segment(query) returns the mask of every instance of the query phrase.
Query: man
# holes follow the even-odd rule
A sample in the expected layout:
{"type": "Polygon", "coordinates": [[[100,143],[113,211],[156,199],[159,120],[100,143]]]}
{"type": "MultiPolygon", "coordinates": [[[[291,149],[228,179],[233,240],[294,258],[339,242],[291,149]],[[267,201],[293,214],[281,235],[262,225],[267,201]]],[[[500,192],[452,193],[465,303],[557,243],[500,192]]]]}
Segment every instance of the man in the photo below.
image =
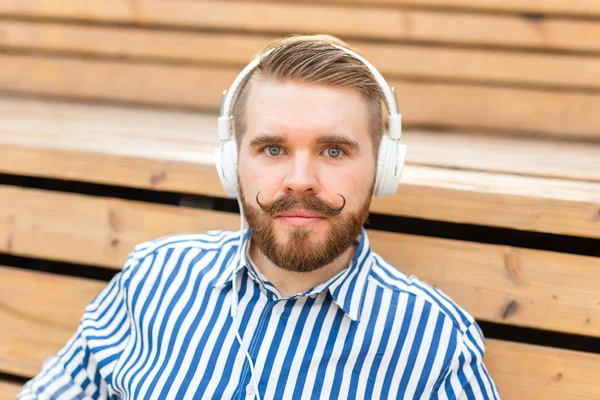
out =
{"type": "Polygon", "coordinates": [[[333,44],[345,44],[329,36],[289,37],[270,46],[237,98],[234,114],[240,200],[250,228],[241,236],[239,232],[211,232],[195,235],[176,235],[137,245],[120,272],[86,310],[77,332],[57,356],[46,361],[39,375],[26,384],[20,398],[124,398],[128,399],[247,398],[281,399],[446,398],[488,399],[500,396],[482,361],[484,346],[482,334],[474,319],[439,291],[399,271],[372,251],[364,229],[375,182],[378,149],[383,136],[382,90],[365,64],[333,44]]]}

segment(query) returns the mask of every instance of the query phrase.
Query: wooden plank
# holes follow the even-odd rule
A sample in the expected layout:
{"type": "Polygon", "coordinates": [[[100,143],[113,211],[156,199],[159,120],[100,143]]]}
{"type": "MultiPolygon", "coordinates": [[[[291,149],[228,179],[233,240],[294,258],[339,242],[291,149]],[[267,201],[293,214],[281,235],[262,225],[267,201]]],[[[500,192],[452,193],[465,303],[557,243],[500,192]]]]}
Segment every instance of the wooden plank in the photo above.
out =
{"type": "Polygon", "coordinates": [[[234,1],[236,2],[172,0],[139,0],[135,2],[124,0],[105,0],[101,2],[80,2],[76,0],[57,0],[38,2],[25,2],[18,0],[4,0],[0,5],[0,15],[42,18],[63,18],[80,20],[219,29],[228,29],[283,34],[296,32],[315,33],[327,32],[338,36],[451,43],[521,47],[551,49],[565,49],[583,51],[597,51],[600,47],[600,25],[596,21],[555,18],[540,19],[520,16],[413,10],[379,7],[368,8],[339,5],[293,4],[283,4],[268,2],[234,1]]]}
{"type": "MultiPolygon", "coordinates": [[[[237,64],[240,68],[276,37],[220,33],[197,33],[112,27],[0,20],[0,32],[4,32],[0,47],[15,50],[42,50],[68,54],[167,60],[179,62],[218,63],[237,64]]],[[[536,85],[571,88],[600,89],[600,59],[594,57],[554,54],[548,54],[439,47],[373,43],[358,40],[349,42],[375,65],[388,77],[396,77],[490,83],[536,85]]]]}
{"type": "Polygon", "coordinates": [[[402,135],[410,150],[407,154],[407,162],[416,165],[434,166],[479,171],[510,173],[520,175],[600,182],[600,144],[569,142],[564,141],[497,136],[460,132],[435,132],[408,130],[402,135]]]}
{"type": "Polygon", "coordinates": [[[400,108],[408,124],[447,127],[454,129],[489,130],[497,130],[517,132],[533,136],[547,136],[598,139],[597,121],[592,116],[600,106],[600,97],[593,94],[573,92],[558,92],[538,90],[528,90],[511,88],[440,84],[430,84],[396,81],[392,80],[390,84],[395,86],[399,97],[400,108]]]}
{"type": "MultiPolygon", "coordinates": [[[[238,72],[237,68],[126,63],[122,62],[39,57],[19,55],[0,55],[0,91],[57,96],[70,99],[116,101],[149,105],[214,110],[219,108],[223,89],[227,88],[238,72]]],[[[391,80],[390,84],[396,87],[402,112],[406,116],[405,121],[408,125],[436,126],[452,129],[491,130],[509,130],[516,133],[538,136],[561,136],[599,140],[600,134],[597,128],[600,124],[600,95],[587,93],[432,83],[391,80]]]]}
{"type": "MultiPolygon", "coordinates": [[[[579,256],[499,246],[370,231],[373,248],[392,263],[408,274],[414,274],[442,289],[479,318],[495,322],[562,331],[587,335],[600,336],[600,292],[596,289],[600,283],[600,258],[579,256]]],[[[8,215],[0,221],[0,251],[8,254],[103,266],[119,269],[131,249],[138,243],[173,233],[190,233],[216,229],[238,229],[240,217],[235,214],[88,196],[4,186],[0,186],[0,206],[8,215]]]]}
{"type": "Polygon", "coordinates": [[[14,400],[21,390],[22,385],[11,381],[4,380],[0,380],[0,399],[5,400],[14,400]]]}
{"type": "MultiPolygon", "coordinates": [[[[75,330],[85,307],[102,288],[105,283],[79,278],[73,278],[4,267],[0,267],[0,288],[0,299],[5,303],[15,304],[18,312],[9,313],[0,308],[0,320],[9,322],[0,324],[0,349],[0,370],[25,376],[32,376],[36,374],[45,358],[56,353],[75,330]]],[[[522,399],[526,393],[528,399],[564,398],[569,399],[594,399],[597,392],[598,369],[600,362],[599,355],[487,339],[485,360],[491,375],[496,381],[504,399],[522,399]]]]}
{"type": "Polygon", "coordinates": [[[369,230],[369,234],[373,249],[391,263],[408,275],[414,275],[445,292],[479,319],[488,321],[595,336],[600,336],[600,294],[597,289],[600,279],[600,258],[580,256],[506,246],[482,244],[369,230]]]}
{"type": "Polygon", "coordinates": [[[497,340],[487,340],[487,349],[485,357],[486,365],[498,386],[502,399],[528,399],[535,400],[558,399],[570,400],[587,399],[597,399],[599,395],[598,382],[600,378],[600,355],[509,342],[497,340]]]}
{"type": "Polygon", "coordinates": [[[235,228],[240,218],[232,214],[223,214],[174,206],[158,205],[126,201],[118,199],[76,195],[59,192],[50,192],[0,185],[2,210],[4,215],[0,221],[0,251],[10,254],[116,268],[120,268],[127,255],[137,243],[161,236],[179,232],[202,232],[213,229],[235,228]]]}
{"type": "MultiPolygon", "coordinates": [[[[44,174],[51,177],[64,171],[64,167],[54,168],[60,160],[49,162],[24,162],[20,157],[27,157],[22,153],[27,149],[34,153],[31,157],[48,158],[47,151],[60,150],[75,152],[104,154],[109,157],[130,156],[153,159],[156,172],[165,166],[163,160],[176,161],[200,161],[204,164],[210,164],[214,158],[213,150],[218,144],[215,114],[186,113],[50,102],[0,97],[0,148],[4,148],[8,158],[0,162],[0,171],[18,174],[44,174]],[[35,170],[36,165],[44,166],[35,170]]],[[[404,134],[404,140],[410,147],[406,160],[410,164],[492,172],[506,172],[520,175],[600,182],[600,164],[596,162],[600,154],[600,144],[495,136],[465,132],[434,132],[407,129],[404,134]]],[[[150,175],[144,179],[150,181],[150,175]]]]}
{"type": "MultiPolygon", "coordinates": [[[[0,159],[0,172],[72,180],[217,196],[224,195],[214,167],[213,152],[216,141],[212,119],[201,115],[176,112],[159,112],[99,106],[90,106],[4,99],[0,101],[0,149],[4,155],[0,159]]],[[[577,182],[559,179],[549,179],[414,165],[405,167],[402,184],[396,196],[373,200],[372,211],[381,213],[439,220],[600,238],[600,185],[596,182],[577,182]]],[[[584,170],[589,160],[581,157],[583,164],[570,171],[584,170]]],[[[553,164],[551,157],[545,161],[553,164]]],[[[540,171],[552,172],[551,168],[540,171]]]]}
{"type": "MultiPolygon", "coordinates": [[[[600,15],[600,6],[596,0],[523,0],[517,1],[495,0],[373,0],[327,0],[331,3],[348,4],[373,5],[386,5],[403,7],[439,9],[443,11],[450,10],[456,11],[467,10],[477,10],[494,12],[498,11],[539,14],[555,14],[564,15],[587,16],[600,15]]],[[[276,0],[279,1],[292,1],[290,0],[276,0]]],[[[299,0],[302,1],[312,1],[310,0],[299,0]]]]}
{"type": "Polygon", "coordinates": [[[128,64],[120,62],[42,58],[23,56],[0,55],[0,91],[6,91],[60,96],[76,99],[112,100],[167,106],[190,107],[209,109],[218,109],[222,91],[235,78],[235,70],[215,67],[193,67],[140,64],[128,64]],[[166,86],[172,88],[165,91],[166,86]]]}
{"type": "Polygon", "coordinates": [[[88,279],[69,277],[40,272],[26,271],[13,268],[0,267],[0,303],[3,305],[0,310],[0,371],[15,375],[30,377],[36,374],[45,359],[58,351],[75,331],[85,308],[107,283],[88,279]]]}
{"type": "Polygon", "coordinates": [[[525,230],[596,238],[600,237],[599,185],[561,180],[535,178],[478,172],[455,171],[443,168],[408,166],[403,174],[403,181],[396,195],[391,197],[375,198],[371,206],[372,212],[462,223],[511,228],[525,230]]]}

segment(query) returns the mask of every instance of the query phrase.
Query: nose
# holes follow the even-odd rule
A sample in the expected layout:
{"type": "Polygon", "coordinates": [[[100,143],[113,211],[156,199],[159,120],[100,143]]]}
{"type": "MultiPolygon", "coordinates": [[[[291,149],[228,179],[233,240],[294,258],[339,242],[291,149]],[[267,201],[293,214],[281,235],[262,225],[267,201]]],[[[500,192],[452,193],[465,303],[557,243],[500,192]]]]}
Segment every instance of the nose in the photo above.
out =
{"type": "Polygon", "coordinates": [[[284,190],[286,194],[307,195],[319,193],[320,188],[319,181],[315,170],[315,166],[311,161],[309,156],[305,154],[297,153],[291,162],[290,168],[284,180],[284,190]]]}

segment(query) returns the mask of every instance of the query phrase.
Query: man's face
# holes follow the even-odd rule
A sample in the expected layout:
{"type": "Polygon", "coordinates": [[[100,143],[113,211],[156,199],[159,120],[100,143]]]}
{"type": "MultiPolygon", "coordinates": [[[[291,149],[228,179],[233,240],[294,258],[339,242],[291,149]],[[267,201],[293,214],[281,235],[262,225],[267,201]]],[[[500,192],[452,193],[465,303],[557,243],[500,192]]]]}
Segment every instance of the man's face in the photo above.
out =
{"type": "Polygon", "coordinates": [[[250,91],[246,104],[246,130],[239,144],[239,177],[242,203],[252,235],[252,240],[269,259],[283,269],[300,272],[309,272],[329,264],[349,247],[358,235],[367,217],[373,189],[375,172],[374,144],[370,134],[370,117],[368,104],[359,93],[354,90],[317,85],[307,85],[256,80],[250,91]]]}

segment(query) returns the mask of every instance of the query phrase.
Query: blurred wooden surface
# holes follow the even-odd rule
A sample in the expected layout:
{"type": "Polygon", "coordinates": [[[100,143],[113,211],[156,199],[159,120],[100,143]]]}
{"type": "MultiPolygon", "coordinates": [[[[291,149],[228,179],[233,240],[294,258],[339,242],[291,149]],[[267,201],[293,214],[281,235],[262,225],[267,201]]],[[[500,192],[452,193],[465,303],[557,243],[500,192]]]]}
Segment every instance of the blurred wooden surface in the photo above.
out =
{"type": "MultiPolygon", "coordinates": [[[[371,210],[381,213],[538,231],[600,238],[600,185],[598,181],[600,165],[593,161],[600,152],[600,144],[583,144],[528,140],[513,141],[505,138],[472,138],[467,134],[440,135],[437,142],[434,133],[417,133],[413,136],[406,142],[412,145],[402,184],[396,197],[375,198],[371,210]],[[566,179],[544,178],[553,175],[566,179]],[[528,155],[527,145],[535,157],[528,155]],[[518,171],[519,175],[505,173],[518,171]]],[[[213,150],[218,141],[216,133],[214,116],[207,114],[193,114],[169,111],[156,111],[0,98],[0,114],[4,120],[0,127],[0,148],[6,156],[0,159],[0,172],[63,179],[68,179],[215,196],[224,195],[214,167],[213,150]]]]}
{"type": "MultiPolygon", "coordinates": [[[[197,63],[222,63],[242,66],[278,36],[274,35],[250,35],[212,32],[160,31],[147,28],[139,29],[117,26],[62,25],[55,22],[21,21],[0,21],[0,29],[3,33],[2,46],[12,50],[33,50],[61,53],[77,56],[121,57],[127,59],[168,60],[174,62],[197,63]]],[[[349,41],[386,76],[438,80],[449,80],[472,83],[496,83],[573,88],[600,88],[600,59],[583,55],[530,53],[515,50],[423,46],[411,44],[374,43],[359,39],[349,41]]]]}
{"type": "MultiPolygon", "coordinates": [[[[369,235],[374,250],[407,274],[413,274],[444,291],[476,317],[487,321],[587,335],[600,336],[600,290],[600,258],[556,253],[552,252],[385,232],[370,230],[369,235]]],[[[119,269],[127,255],[136,244],[161,236],[176,233],[189,233],[220,229],[235,230],[240,220],[236,214],[91,196],[0,186],[0,208],[12,210],[6,220],[0,220],[0,251],[7,254],[119,269]]]]}
{"type": "Polygon", "coordinates": [[[502,399],[529,399],[536,400],[559,399],[563,400],[594,399],[598,398],[598,365],[600,361],[597,354],[590,354],[494,340],[490,340],[486,348],[485,363],[500,389],[502,399]]]}
{"type": "MultiPolygon", "coordinates": [[[[458,237],[446,239],[421,234],[384,232],[374,225],[369,231],[373,248],[407,274],[413,274],[443,290],[479,320],[503,325],[523,335],[521,328],[558,332],[571,344],[577,335],[600,338],[600,253],[587,250],[578,256],[585,243],[595,247],[600,239],[600,3],[592,0],[391,0],[263,1],[169,0],[39,1],[3,0],[0,7],[0,255],[70,263],[80,276],[90,276],[90,265],[118,270],[136,243],[172,233],[237,228],[236,214],[189,207],[200,195],[203,208],[225,196],[214,169],[213,150],[217,143],[215,112],[221,103],[221,92],[248,61],[277,36],[298,32],[340,35],[377,66],[396,89],[405,127],[404,141],[410,146],[402,184],[396,196],[373,200],[371,212],[427,222],[475,225],[495,240],[495,245],[458,237]],[[497,232],[508,228],[504,235],[537,235],[545,240],[576,242],[581,247],[560,252],[518,247],[497,232]],[[156,204],[162,201],[126,200],[125,188],[137,188],[180,197],[180,205],[156,204]],[[100,192],[93,196],[64,181],[90,185],[100,192]]],[[[55,353],[73,332],[84,308],[106,282],[12,267],[0,267],[0,372],[28,378],[37,372],[43,359],[55,353]]],[[[489,340],[486,362],[505,399],[600,399],[600,355],[524,343],[489,340]]],[[[19,386],[8,378],[0,378],[0,398],[13,398],[19,386]]]]}
{"type": "MultiPolygon", "coordinates": [[[[178,64],[168,65],[150,62],[141,63],[79,58],[5,54],[0,56],[0,91],[48,96],[85,101],[114,101],[160,107],[176,107],[199,110],[216,111],[220,105],[222,92],[235,77],[240,68],[197,65],[191,66],[178,64]]],[[[399,102],[408,125],[443,127],[450,129],[492,130],[498,134],[504,130],[525,135],[579,138],[598,140],[600,134],[597,128],[600,124],[600,96],[593,93],[568,91],[553,91],[512,87],[480,86],[445,83],[395,80],[389,81],[399,94],[399,102]]]]}
{"type": "MultiPolygon", "coordinates": [[[[429,7],[432,9],[439,9],[443,11],[452,10],[460,10],[464,9],[474,11],[487,11],[491,12],[498,11],[532,13],[539,15],[543,13],[566,15],[600,15],[600,4],[594,0],[523,0],[517,1],[495,0],[328,0],[329,3],[375,5],[373,4],[416,7],[429,7]]],[[[298,0],[273,0],[274,1],[282,1],[297,2],[298,0]]],[[[310,0],[300,0],[298,1],[312,1],[310,0]]]]}
{"type": "Polygon", "coordinates": [[[16,383],[9,381],[5,381],[0,378],[0,399],[5,400],[14,400],[20,391],[22,384],[16,383]]]}
{"type": "MultiPolygon", "coordinates": [[[[434,8],[397,7],[392,4],[368,7],[342,2],[323,3],[174,0],[143,0],[132,3],[125,0],[112,0],[96,3],[57,0],[34,3],[6,0],[0,7],[1,47],[9,51],[0,58],[0,90],[91,101],[118,101],[152,106],[215,110],[220,103],[221,92],[246,62],[276,36],[291,32],[327,32],[343,36],[384,72],[397,89],[402,110],[408,125],[491,131],[534,136],[599,139],[600,111],[599,83],[600,60],[595,55],[600,48],[600,23],[594,20],[573,18],[565,15],[545,18],[530,14],[475,12],[468,7],[449,12],[434,8]],[[32,21],[10,20],[19,17],[36,18],[32,21]],[[67,25],[56,21],[64,18],[74,20],[67,25]],[[84,21],[100,22],[89,26],[84,21]]],[[[539,1],[540,11],[548,1],[539,1]]]]}
{"type": "Polygon", "coordinates": [[[189,27],[278,33],[293,32],[316,33],[326,32],[335,35],[366,38],[523,47],[529,48],[534,47],[577,50],[597,50],[599,46],[600,27],[592,21],[564,18],[540,18],[535,15],[521,15],[461,12],[442,12],[438,10],[404,9],[393,7],[354,7],[342,4],[250,1],[140,0],[133,2],[126,0],[105,0],[101,2],[85,3],[75,0],[48,0],[41,2],[25,2],[18,0],[4,0],[0,5],[0,15],[49,19],[56,18],[98,22],[131,23],[138,25],[189,27]]]}

